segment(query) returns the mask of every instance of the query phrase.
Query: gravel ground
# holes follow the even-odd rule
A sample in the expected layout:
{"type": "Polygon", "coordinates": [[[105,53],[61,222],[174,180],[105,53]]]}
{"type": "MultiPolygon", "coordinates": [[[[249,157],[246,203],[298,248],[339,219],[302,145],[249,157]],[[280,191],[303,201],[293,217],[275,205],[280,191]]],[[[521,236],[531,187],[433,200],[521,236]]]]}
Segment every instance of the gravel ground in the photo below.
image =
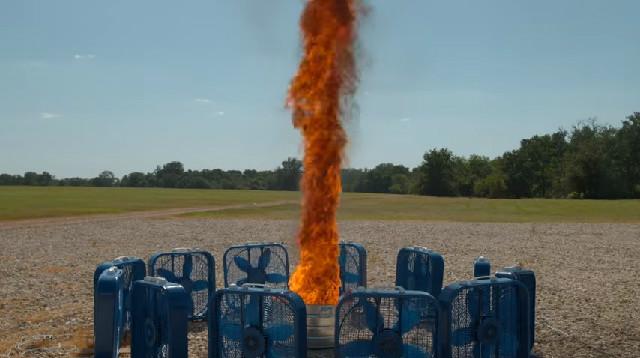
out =
{"type": "MultiPolygon", "coordinates": [[[[471,277],[473,258],[481,254],[490,257],[495,268],[520,263],[536,271],[538,282],[538,314],[536,352],[545,357],[637,357],[640,350],[640,287],[638,279],[640,271],[640,225],[604,224],[495,224],[396,222],[343,222],[340,226],[342,238],[363,243],[368,250],[369,286],[393,286],[395,256],[399,248],[408,245],[422,245],[444,254],[447,282],[471,277]]],[[[154,252],[180,246],[195,246],[210,250],[220,261],[225,247],[247,241],[284,241],[292,247],[297,223],[288,221],[163,219],[153,218],[123,218],[118,220],[54,222],[43,225],[23,225],[0,226],[0,276],[3,280],[0,291],[0,357],[67,357],[78,351],[92,333],[92,274],[97,263],[122,255],[135,255],[146,259],[154,252]]],[[[191,357],[206,357],[206,328],[192,327],[190,349],[191,357]]],[[[222,282],[222,269],[217,264],[218,284],[222,282]]],[[[329,352],[316,352],[313,356],[330,356],[329,352]]],[[[292,250],[292,262],[298,255],[292,250]]]]}

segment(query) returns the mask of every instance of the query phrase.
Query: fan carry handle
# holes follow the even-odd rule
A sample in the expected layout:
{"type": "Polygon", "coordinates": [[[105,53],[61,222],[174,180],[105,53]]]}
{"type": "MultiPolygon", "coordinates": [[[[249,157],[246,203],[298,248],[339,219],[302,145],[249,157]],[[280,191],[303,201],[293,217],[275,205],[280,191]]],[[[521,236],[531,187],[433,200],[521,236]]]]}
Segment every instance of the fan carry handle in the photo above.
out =
{"type": "Polygon", "coordinates": [[[359,286],[354,290],[352,291],[357,292],[361,292],[370,291],[371,289],[376,290],[390,290],[400,292],[398,293],[403,294],[407,291],[404,287],[400,286],[393,286],[395,287],[391,288],[388,286],[371,287],[369,288],[363,286],[359,286]]]}
{"type": "Polygon", "coordinates": [[[266,291],[270,290],[269,289],[266,285],[267,284],[255,283],[243,283],[240,287],[243,289],[257,288],[262,289],[266,291]]]}
{"type": "Polygon", "coordinates": [[[137,257],[131,256],[120,256],[113,259],[113,262],[120,262],[133,260],[138,258],[137,257]]]}
{"type": "Polygon", "coordinates": [[[159,285],[164,285],[170,282],[167,281],[166,278],[158,276],[145,276],[144,279],[144,281],[152,283],[159,285]]]}
{"type": "Polygon", "coordinates": [[[177,248],[173,248],[172,251],[174,253],[187,253],[200,250],[201,249],[195,248],[183,247],[179,247],[177,248]]]}

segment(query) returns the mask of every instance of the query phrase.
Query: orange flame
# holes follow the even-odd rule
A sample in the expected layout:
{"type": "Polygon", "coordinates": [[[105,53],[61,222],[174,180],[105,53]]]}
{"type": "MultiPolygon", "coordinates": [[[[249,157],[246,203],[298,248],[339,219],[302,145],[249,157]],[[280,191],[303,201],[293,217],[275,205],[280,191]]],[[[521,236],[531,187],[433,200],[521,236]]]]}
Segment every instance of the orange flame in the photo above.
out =
{"type": "Polygon", "coordinates": [[[348,104],[355,91],[356,78],[354,48],[356,21],[356,0],[308,0],[300,21],[300,25],[303,35],[304,54],[297,73],[291,83],[288,96],[288,105],[293,111],[293,125],[302,131],[304,139],[304,172],[302,182],[303,197],[302,202],[302,223],[298,238],[301,252],[300,262],[290,281],[290,287],[302,297],[306,304],[337,304],[340,284],[338,257],[338,235],[336,215],[341,189],[340,170],[347,140],[341,121],[343,107],[348,104]]]}

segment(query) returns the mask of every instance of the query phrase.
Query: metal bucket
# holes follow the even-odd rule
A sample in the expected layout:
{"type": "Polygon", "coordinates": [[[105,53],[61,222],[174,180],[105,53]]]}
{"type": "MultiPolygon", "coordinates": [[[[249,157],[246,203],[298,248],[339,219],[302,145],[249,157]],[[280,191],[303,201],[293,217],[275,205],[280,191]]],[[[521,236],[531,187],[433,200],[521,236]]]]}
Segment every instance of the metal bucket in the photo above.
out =
{"type": "Polygon", "coordinates": [[[334,347],[335,317],[335,311],[336,307],[331,305],[307,305],[307,344],[309,349],[325,349],[334,347]]]}

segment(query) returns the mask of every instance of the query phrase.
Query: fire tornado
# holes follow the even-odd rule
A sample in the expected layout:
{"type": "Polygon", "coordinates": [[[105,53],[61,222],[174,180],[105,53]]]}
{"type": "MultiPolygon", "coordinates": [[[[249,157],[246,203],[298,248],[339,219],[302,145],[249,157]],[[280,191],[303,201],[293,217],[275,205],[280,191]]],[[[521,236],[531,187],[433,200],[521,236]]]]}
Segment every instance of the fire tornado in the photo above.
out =
{"type": "Polygon", "coordinates": [[[294,127],[300,130],[304,139],[304,172],[302,182],[303,192],[301,226],[298,238],[300,249],[300,262],[290,281],[290,287],[302,297],[306,304],[337,304],[340,284],[338,260],[338,235],[336,215],[341,189],[340,171],[347,139],[341,121],[354,93],[357,79],[354,49],[357,18],[356,0],[308,0],[300,21],[304,53],[297,72],[291,82],[287,102],[288,107],[292,109],[294,127]]]}

